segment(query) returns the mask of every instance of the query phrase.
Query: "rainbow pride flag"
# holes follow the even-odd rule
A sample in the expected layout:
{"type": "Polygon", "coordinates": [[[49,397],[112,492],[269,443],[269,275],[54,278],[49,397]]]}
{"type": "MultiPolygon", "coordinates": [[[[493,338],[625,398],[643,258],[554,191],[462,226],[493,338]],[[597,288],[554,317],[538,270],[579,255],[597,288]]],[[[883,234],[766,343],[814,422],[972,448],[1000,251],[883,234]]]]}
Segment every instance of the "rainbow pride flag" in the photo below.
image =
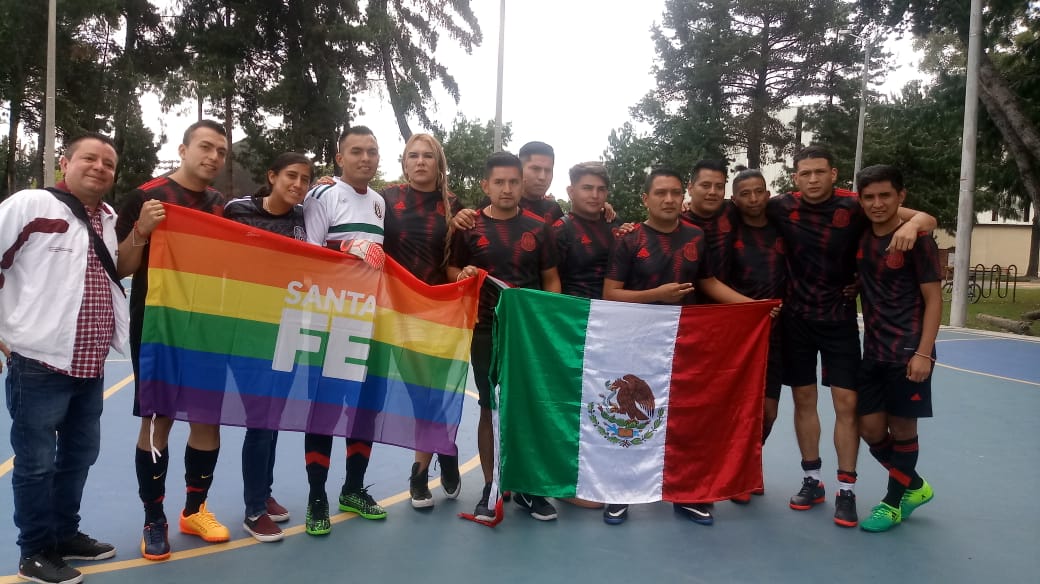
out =
{"type": "Polygon", "coordinates": [[[157,414],[192,422],[341,435],[426,451],[456,454],[455,438],[462,411],[472,333],[483,276],[436,287],[425,285],[389,258],[382,272],[343,254],[185,208],[167,205],[167,220],[152,234],[140,363],[140,399],[142,415],[157,414]]]}

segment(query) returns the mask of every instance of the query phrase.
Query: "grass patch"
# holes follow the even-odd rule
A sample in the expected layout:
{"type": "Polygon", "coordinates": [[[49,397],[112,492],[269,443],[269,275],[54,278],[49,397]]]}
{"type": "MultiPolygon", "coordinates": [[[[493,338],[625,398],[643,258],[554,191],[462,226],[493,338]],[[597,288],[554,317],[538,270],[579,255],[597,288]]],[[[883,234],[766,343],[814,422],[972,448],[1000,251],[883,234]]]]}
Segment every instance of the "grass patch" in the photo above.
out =
{"type": "MultiPolygon", "coordinates": [[[[1022,314],[1029,311],[1040,310],[1040,288],[1026,288],[1018,287],[1016,294],[1013,302],[1010,289],[1006,298],[999,298],[994,289],[989,298],[984,297],[977,303],[967,305],[966,327],[975,329],[997,331],[1002,330],[977,320],[977,315],[981,313],[1016,320],[1022,320],[1022,314]]],[[[942,324],[949,324],[949,319],[951,304],[944,301],[943,309],[942,324]]],[[[1040,336],[1040,321],[1033,321],[1030,331],[1031,335],[1040,336]]]]}

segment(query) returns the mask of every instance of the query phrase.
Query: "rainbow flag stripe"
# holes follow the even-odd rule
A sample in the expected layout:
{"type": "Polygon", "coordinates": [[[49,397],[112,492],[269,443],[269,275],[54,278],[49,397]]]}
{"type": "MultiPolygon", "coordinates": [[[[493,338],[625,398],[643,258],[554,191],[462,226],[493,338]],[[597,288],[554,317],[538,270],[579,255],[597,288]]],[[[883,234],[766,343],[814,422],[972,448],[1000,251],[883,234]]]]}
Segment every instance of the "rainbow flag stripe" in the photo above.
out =
{"type": "Polygon", "coordinates": [[[390,258],[381,272],[343,254],[181,207],[167,205],[167,219],[151,237],[149,276],[140,361],[142,415],[160,414],[184,421],[339,435],[454,455],[469,365],[469,347],[476,316],[482,277],[434,287],[422,283],[390,258]]]}

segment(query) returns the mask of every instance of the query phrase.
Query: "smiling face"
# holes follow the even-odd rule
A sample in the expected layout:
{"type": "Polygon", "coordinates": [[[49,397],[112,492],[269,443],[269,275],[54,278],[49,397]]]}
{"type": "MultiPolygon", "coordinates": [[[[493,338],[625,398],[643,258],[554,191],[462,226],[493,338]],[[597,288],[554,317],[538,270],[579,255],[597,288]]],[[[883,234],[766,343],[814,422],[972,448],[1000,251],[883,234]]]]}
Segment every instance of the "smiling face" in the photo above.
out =
{"type": "Polygon", "coordinates": [[[882,232],[895,228],[899,223],[898,210],[905,199],[906,190],[897,190],[890,181],[878,181],[864,186],[859,194],[859,201],[861,206],[868,218],[874,225],[875,231],[882,232]]]}
{"type": "Polygon", "coordinates": [[[212,183],[216,176],[223,168],[226,161],[228,150],[227,138],[209,127],[199,127],[191,133],[188,144],[182,144],[177,148],[181,159],[181,166],[177,171],[187,178],[189,183],[207,185],[212,183]]]}
{"type": "Polygon", "coordinates": [[[311,168],[309,164],[298,163],[289,165],[277,172],[268,170],[268,180],[271,186],[271,197],[279,199],[285,207],[291,208],[301,203],[305,197],[311,180],[311,168]]]}
{"type": "Polygon", "coordinates": [[[721,208],[725,197],[726,175],[720,171],[708,169],[700,169],[690,182],[688,186],[688,191],[690,195],[690,209],[697,215],[704,217],[712,217],[721,208]]]}
{"type": "Polygon", "coordinates": [[[83,200],[97,201],[113,187],[116,167],[118,160],[116,152],[110,145],[98,140],[88,138],[79,141],[70,152],[60,158],[59,164],[64,176],[64,180],[70,192],[83,200]]]}
{"type": "Polygon", "coordinates": [[[340,150],[336,157],[336,162],[342,168],[342,180],[359,192],[364,192],[377,172],[380,158],[378,144],[374,136],[369,134],[348,134],[340,144],[340,150]]]}
{"type": "Polygon", "coordinates": [[[601,177],[594,174],[585,174],[580,177],[575,184],[570,185],[567,190],[572,206],[571,211],[581,217],[588,219],[596,219],[600,216],[608,195],[608,188],[605,180],[601,177]]]}

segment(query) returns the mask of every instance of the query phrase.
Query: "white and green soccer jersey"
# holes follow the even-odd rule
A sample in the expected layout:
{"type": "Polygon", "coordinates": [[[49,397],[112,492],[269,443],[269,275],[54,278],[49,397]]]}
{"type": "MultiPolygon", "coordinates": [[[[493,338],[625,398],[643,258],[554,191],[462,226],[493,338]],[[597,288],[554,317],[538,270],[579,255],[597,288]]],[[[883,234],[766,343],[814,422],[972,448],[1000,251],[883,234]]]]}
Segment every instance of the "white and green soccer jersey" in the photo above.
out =
{"type": "Polygon", "coordinates": [[[381,195],[371,188],[362,195],[338,177],[332,185],[318,185],[309,191],[304,201],[304,216],[308,241],[323,246],[333,246],[338,249],[343,241],[366,240],[382,245],[384,237],[385,202],[381,195]]]}

